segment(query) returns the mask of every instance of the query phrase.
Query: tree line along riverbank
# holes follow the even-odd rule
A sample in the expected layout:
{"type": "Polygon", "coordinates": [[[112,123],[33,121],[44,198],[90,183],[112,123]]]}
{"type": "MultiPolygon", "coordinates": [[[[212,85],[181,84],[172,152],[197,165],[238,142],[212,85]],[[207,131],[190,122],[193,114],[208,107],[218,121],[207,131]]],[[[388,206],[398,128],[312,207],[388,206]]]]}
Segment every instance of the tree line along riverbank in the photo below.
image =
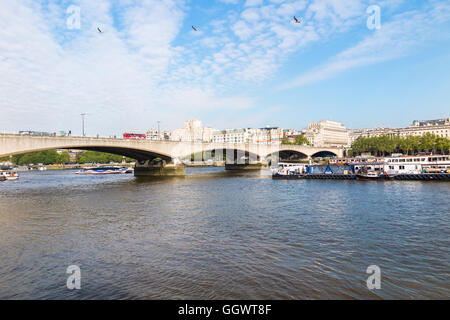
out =
{"type": "Polygon", "coordinates": [[[446,137],[441,137],[437,135],[428,133],[422,136],[406,136],[404,137],[384,135],[376,137],[360,137],[352,143],[351,148],[348,153],[351,156],[359,155],[363,153],[370,153],[375,156],[386,156],[393,153],[412,154],[416,154],[420,152],[432,152],[435,154],[450,154],[450,139],[446,137]]]}
{"type": "MultiPolygon", "coordinates": [[[[56,150],[46,150],[21,154],[20,154],[9,157],[0,158],[0,162],[10,162],[15,165],[45,164],[43,165],[73,164],[104,163],[121,163],[123,159],[123,156],[106,153],[93,151],[87,151],[78,154],[72,158],[68,151],[59,152],[56,150]]],[[[134,162],[134,159],[126,158],[126,163],[134,162]]]]}

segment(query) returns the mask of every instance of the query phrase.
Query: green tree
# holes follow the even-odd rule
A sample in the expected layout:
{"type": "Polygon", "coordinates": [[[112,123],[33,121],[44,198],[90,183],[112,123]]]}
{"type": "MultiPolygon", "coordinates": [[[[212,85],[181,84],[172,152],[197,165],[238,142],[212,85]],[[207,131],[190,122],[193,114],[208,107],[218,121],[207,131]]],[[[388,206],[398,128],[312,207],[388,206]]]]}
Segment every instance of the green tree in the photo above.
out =
{"type": "MultiPolygon", "coordinates": [[[[118,163],[122,162],[122,160],[123,156],[119,155],[112,154],[94,151],[87,151],[80,155],[80,156],[78,160],[78,163],[101,163],[118,162],[118,163]]],[[[130,158],[125,158],[127,162],[131,162],[134,160],[130,158]]]]}
{"type": "Polygon", "coordinates": [[[425,133],[420,139],[420,143],[419,147],[421,151],[428,151],[426,152],[433,150],[434,146],[435,139],[434,138],[430,133],[425,133]]]}
{"type": "Polygon", "coordinates": [[[38,164],[38,163],[47,164],[53,164],[58,163],[60,159],[60,155],[58,154],[56,150],[43,150],[45,151],[40,151],[22,154],[12,156],[12,162],[19,165],[38,164]]]}
{"type": "Polygon", "coordinates": [[[63,151],[63,152],[59,154],[59,161],[57,162],[62,163],[70,163],[70,156],[68,152],[67,151],[63,151]]]}
{"type": "Polygon", "coordinates": [[[450,139],[427,133],[421,137],[415,136],[411,136],[401,137],[397,136],[391,137],[386,135],[377,137],[360,137],[353,142],[351,148],[351,155],[357,155],[363,153],[370,152],[371,154],[380,156],[390,154],[394,152],[400,152],[408,154],[413,154],[422,151],[430,152],[428,151],[439,152],[444,154],[449,152],[450,146],[450,139]]]}
{"type": "Polygon", "coordinates": [[[308,139],[303,135],[297,135],[295,138],[295,142],[292,142],[287,138],[282,139],[282,144],[299,145],[311,145],[308,139]]]}
{"type": "Polygon", "coordinates": [[[296,138],[296,144],[299,145],[311,145],[311,144],[307,138],[303,135],[298,135],[296,138]]]}
{"type": "MultiPolygon", "coordinates": [[[[55,150],[46,150],[40,151],[15,155],[11,157],[12,163],[20,165],[38,164],[41,163],[46,165],[53,164],[70,163],[70,154],[66,151],[59,153],[55,150]]],[[[118,162],[122,162],[122,156],[99,152],[89,151],[82,153],[77,163],[101,163],[118,162]]],[[[126,162],[132,162],[135,160],[130,158],[126,158],[126,162]]],[[[9,161],[9,157],[5,157],[5,161],[9,161]]]]}

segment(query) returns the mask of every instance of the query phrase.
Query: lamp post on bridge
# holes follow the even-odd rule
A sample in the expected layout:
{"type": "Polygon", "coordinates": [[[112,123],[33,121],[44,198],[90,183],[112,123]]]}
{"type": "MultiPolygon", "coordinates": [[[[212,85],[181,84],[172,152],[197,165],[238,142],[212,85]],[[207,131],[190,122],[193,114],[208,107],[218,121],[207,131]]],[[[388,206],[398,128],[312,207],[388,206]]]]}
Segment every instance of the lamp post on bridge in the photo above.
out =
{"type": "Polygon", "coordinates": [[[82,118],[82,136],[85,137],[85,119],[86,113],[81,113],[83,114],[80,114],[82,118]]]}
{"type": "Polygon", "coordinates": [[[160,122],[162,122],[158,120],[157,122],[158,124],[157,139],[157,140],[161,140],[160,137],[160,122]]]}

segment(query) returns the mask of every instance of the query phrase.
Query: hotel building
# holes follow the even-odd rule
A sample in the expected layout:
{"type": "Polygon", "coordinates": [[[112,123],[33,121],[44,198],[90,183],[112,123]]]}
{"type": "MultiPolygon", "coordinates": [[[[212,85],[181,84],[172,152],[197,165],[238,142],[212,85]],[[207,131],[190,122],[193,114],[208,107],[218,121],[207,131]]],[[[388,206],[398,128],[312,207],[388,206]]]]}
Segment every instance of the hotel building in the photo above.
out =
{"type": "Polygon", "coordinates": [[[344,147],[349,146],[349,130],[343,125],[341,123],[328,120],[324,120],[317,122],[313,122],[309,124],[306,131],[305,136],[313,147],[344,147]]]}

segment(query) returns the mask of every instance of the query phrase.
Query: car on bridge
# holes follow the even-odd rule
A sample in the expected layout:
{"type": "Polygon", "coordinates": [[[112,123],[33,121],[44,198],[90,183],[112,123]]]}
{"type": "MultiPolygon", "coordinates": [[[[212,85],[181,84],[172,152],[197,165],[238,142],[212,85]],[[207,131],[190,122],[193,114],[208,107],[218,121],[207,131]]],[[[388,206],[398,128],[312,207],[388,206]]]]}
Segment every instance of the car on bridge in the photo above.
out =
{"type": "Polygon", "coordinates": [[[124,133],[123,135],[123,139],[146,139],[146,134],[132,133],[124,133]]]}
{"type": "Polygon", "coordinates": [[[40,136],[56,136],[56,133],[43,132],[33,131],[19,131],[19,134],[22,135],[40,136]]]}

